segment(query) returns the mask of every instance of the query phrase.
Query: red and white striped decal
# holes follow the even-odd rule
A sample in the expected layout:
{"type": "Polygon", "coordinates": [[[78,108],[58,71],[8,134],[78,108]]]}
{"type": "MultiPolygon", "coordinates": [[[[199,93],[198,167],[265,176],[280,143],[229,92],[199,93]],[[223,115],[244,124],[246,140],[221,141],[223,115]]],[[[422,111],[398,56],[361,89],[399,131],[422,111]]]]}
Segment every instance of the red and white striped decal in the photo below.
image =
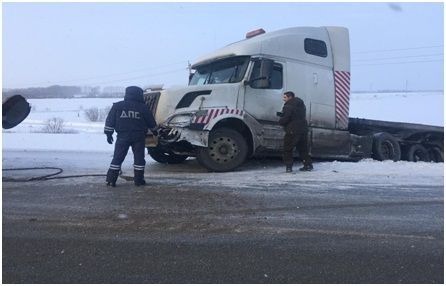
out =
{"type": "Polygon", "coordinates": [[[207,115],[203,116],[199,116],[194,119],[194,123],[205,124],[209,123],[210,121],[218,116],[225,114],[230,114],[234,115],[243,116],[243,111],[244,110],[223,108],[224,109],[208,109],[208,111],[207,115]]]}
{"type": "Polygon", "coordinates": [[[336,123],[337,127],[344,129],[348,128],[349,103],[350,91],[350,72],[342,71],[334,71],[335,79],[335,99],[336,123]]]}

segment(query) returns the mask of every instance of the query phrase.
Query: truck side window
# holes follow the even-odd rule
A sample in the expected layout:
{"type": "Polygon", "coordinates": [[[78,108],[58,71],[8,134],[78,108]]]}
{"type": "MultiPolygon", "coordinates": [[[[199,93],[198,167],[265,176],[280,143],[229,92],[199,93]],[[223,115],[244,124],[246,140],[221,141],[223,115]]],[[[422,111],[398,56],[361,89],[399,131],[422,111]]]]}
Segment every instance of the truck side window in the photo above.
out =
{"type": "MultiPolygon", "coordinates": [[[[274,62],[273,72],[271,77],[269,80],[269,87],[266,89],[281,89],[283,86],[283,69],[281,64],[275,63],[274,62]]],[[[255,79],[259,77],[260,73],[260,68],[261,62],[259,61],[255,61],[253,69],[251,75],[251,79],[255,79]]],[[[259,81],[254,81],[251,85],[252,88],[255,88],[260,89],[259,84],[258,86],[259,81]]]]}
{"type": "Polygon", "coordinates": [[[304,48],[306,53],[317,56],[322,57],[327,57],[327,47],[325,42],[323,41],[314,39],[306,38],[304,41],[304,48]]]}

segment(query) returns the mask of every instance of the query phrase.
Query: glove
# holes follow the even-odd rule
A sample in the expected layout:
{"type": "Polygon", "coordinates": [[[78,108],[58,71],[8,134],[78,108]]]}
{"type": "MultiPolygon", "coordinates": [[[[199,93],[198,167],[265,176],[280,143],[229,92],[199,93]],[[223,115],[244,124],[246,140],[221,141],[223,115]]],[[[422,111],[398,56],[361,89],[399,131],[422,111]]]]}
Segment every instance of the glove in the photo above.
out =
{"type": "Polygon", "coordinates": [[[150,128],[151,133],[155,136],[158,136],[159,135],[159,131],[162,129],[158,126],[155,127],[151,129],[150,128]]]}
{"type": "Polygon", "coordinates": [[[114,142],[112,134],[106,134],[107,136],[107,141],[109,144],[113,144],[113,140],[114,142]]]}

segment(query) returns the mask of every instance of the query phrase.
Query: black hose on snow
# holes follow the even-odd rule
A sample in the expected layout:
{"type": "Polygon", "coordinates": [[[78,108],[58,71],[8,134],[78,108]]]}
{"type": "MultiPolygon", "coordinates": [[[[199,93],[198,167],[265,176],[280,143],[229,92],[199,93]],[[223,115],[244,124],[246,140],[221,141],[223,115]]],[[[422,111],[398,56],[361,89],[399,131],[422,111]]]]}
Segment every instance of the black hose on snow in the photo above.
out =
{"type": "Polygon", "coordinates": [[[57,170],[56,172],[49,174],[41,176],[34,177],[23,179],[3,178],[3,182],[20,182],[41,181],[57,179],[75,178],[82,177],[103,177],[107,175],[103,174],[84,174],[78,175],[60,176],[54,177],[57,175],[62,173],[63,169],[62,168],[52,167],[35,167],[31,168],[12,168],[2,169],[2,171],[16,171],[37,170],[57,170]]]}

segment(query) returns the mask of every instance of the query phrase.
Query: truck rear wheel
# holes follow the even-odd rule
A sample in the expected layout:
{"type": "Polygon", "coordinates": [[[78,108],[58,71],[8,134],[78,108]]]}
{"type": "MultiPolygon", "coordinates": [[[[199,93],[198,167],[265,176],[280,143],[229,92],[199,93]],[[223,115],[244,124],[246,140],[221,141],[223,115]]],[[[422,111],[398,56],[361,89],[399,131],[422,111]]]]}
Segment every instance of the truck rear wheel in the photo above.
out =
{"type": "Polygon", "coordinates": [[[426,162],[430,161],[429,154],[426,148],[424,147],[420,144],[414,144],[407,149],[407,153],[405,157],[406,157],[408,161],[413,162],[423,161],[426,162]]]}
{"type": "Polygon", "coordinates": [[[148,147],[147,149],[150,156],[156,161],[160,163],[167,164],[178,164],[184,162],[188,157],[189,156],[183,155],[178,155],[173,153],[167,152],[158,147],[148,147]]]}
{"type": "Polygon", "coordinates": [[[401,158],[401,150],[399,144],[395,138],[391,135],[387,133],[383,132],[382,133],[378,133],[374,135],[372,152],[373,150],[373,158],[380,161],[388,160],[399,161],[401,158]]]}
{"type": "Polygon", "coordinates": [[[201,148],[198,150],[197,159],[200,164],[209,170],[219,172],[223,172],[230,171],[240,166],[246,159],[248,151],[248,146],[243,136],[236,131],[225,128],[220,128],[211,132],[209,136],[208,147],[206,148],[201,148]]]}
{"type": "Polygon", "coordinates": [[[437,147],[432,147],[428,149],[429,157],[429,159],[430,161],[438,163],[438,162],[442,162],[444,161],[443,152],[441,148],[437,147]]]}

